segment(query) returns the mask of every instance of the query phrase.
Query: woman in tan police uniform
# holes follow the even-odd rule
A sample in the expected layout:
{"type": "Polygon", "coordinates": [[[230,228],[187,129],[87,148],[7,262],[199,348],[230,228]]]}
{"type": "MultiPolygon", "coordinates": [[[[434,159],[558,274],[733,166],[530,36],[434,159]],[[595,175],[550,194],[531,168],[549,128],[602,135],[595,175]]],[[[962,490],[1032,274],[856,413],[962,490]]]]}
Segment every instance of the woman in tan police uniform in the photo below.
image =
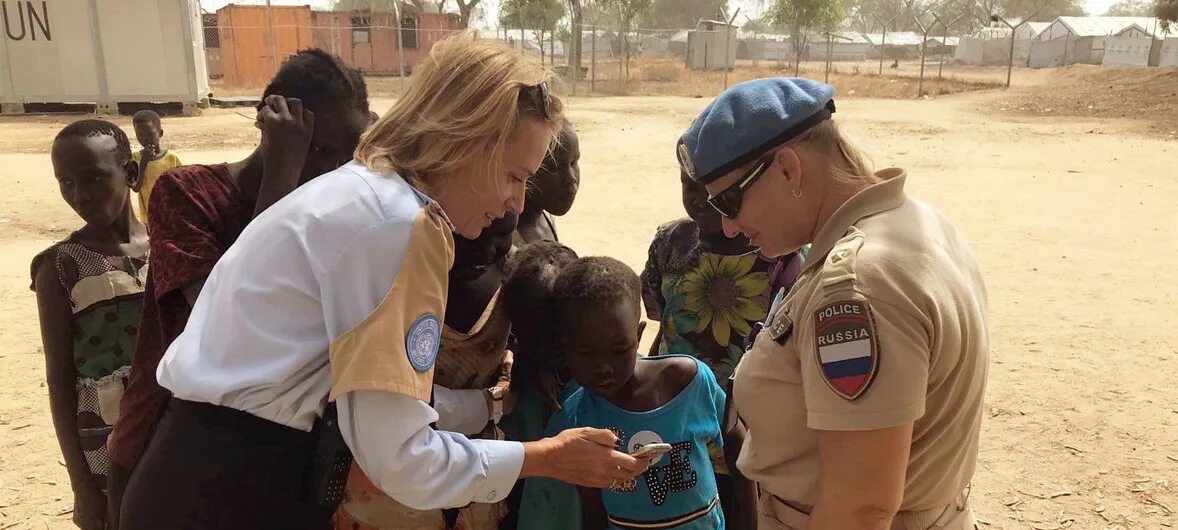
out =
{"type": "Polygon", "coordinates": [[[708,106],[681,139],[677,151],[683,169],[707,187],[711,203],[723,216],[726,233],[748,236],[766,255],[780,256],[811,243],[807,264],[792,291],[777,295],[765,326],[735,374],[735,406],[750,431],[739,460],[740,471],[759,484],[759,529],[974,529],[968,496],[976,461],[989,349],[985,289],[974,255],[952,224],[933,208],[906,195],[903,169],[872,171],[865,156],[843,136],[832,119],[834,87],[802,79],[773,78],[750,81],[729,89],[708,106]]]}

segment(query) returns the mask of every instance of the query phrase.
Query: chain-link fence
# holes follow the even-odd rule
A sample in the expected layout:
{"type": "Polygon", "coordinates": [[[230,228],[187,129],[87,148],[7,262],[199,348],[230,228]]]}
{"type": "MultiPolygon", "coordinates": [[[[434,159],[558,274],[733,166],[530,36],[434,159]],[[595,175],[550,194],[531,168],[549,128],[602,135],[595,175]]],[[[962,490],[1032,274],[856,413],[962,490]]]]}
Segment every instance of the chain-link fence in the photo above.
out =
{"type": "MultiPolygon", "coordinates": [[[[747,32],[721,22],[702,21],[697,27],[676,29],[622,28],[605,24],[585,23],[581,30],[579,69],[569,56],[576,48],[567,27],[555,32],[505,28],[481,31],[483,37],[500,40],[553,67],[563,80],[566,91],[575,94],[713,96],[732,84],[753,78],[783,75],[801,75],[847,86],[875,85],[865,96],[907,97],[960,91],[961,79],[953,79],[955,56],[961,38],[939,26],[925,34],[911,32],[865,33],[851,31],[809,32],[799,36],[747,32]]],[[[206,59],[215,95],[255,94],[268,81],[285,58],[304,48],[322,48],[368,75],[371,94],[396,96],[407,77],[435,43],[462,30],[458,15],[426,12],[394,13],[371,11],[315,11],[308,7],[233,5],[203,16],[206,59]]]]}

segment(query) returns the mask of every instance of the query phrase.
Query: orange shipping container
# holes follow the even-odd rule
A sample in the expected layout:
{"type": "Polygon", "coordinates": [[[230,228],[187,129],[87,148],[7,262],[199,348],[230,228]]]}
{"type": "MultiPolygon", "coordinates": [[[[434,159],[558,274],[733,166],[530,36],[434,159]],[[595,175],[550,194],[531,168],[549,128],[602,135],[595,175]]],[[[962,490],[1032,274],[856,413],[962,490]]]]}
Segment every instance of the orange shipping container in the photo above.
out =
{"type": "Polygon", "coordinates": [[[317,11],[312,14],[314,46],[336,54],[347,64],[360,69],[367,74],[399,75],[402,54],[406,73],[410,73],[417,63],[427,56],[435,43],[457,32],[457,15],[449,14],[404,12],[399,25],[394,13],[359,11],[317,11]],[[404,47],[403,54],[398,52],[398,28],[401,34],[401,43],[404,47]]]}
{"type": "Polygon", "coordinates": [[[280,65],[284,60],[301,50],[312,46],[311,11],[308,6],[272,6],[273,27],[275,45],[271,56],[269,19],[266,6],[243,6],[230,4],[217,11],[217,17],[221,48],[221,61],[226,85],[240,87],[265,86],[273,76],[276,64],[280,65]]]}

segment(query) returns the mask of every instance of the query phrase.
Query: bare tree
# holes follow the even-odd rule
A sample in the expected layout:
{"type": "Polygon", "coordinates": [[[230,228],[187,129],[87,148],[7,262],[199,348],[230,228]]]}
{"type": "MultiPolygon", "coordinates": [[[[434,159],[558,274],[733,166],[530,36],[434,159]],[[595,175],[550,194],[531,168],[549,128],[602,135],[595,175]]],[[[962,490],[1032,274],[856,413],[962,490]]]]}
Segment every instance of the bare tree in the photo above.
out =
{"type": "Polygon", "coordinates": [[[806,45],[806,32],[813,29],[819,29],[827,31],[833,30],[843,18],[843,10],[839,0],[776,0],[771,7],[771,18],[778,25],[790,28],[795,52],[795,76],[800,72],[800,62],[803,50],[806,45]]]}
{"type": "Polygon", "coordinates": [[[570,20],[570,34],[569,45],[566,50],[567,63],[574,83],[573,85],[575,90],[575,83],[580,77],[580,73],[582,58],[583,8],[583,4],[591,0],[567,0],[568,12],[568,16],[570,20]]]}
{"type": "Polygon", "coordinates": [[[465,28],[469,27],[469,23],[472,15],[481,0],[454,0],[458,7],[459,15],[459,21],[460,27],[465,28]]]}
{"type": "Polygon", "coordinates": [[[603,0],[606,4],[615,9],[619,17],[619,31],[620,47],[625,79],[629,79],[629,33],[637,17],[650,9],[653,4],[653,0],[603,0]]]}

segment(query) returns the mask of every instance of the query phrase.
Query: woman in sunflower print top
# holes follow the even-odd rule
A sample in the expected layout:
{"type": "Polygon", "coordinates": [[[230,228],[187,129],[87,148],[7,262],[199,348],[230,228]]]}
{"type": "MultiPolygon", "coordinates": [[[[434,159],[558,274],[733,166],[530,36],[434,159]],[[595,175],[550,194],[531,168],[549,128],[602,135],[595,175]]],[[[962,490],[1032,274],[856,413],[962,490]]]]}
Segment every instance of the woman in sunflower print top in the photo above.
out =
{"type": "MultiPolygon", "coordinates": [[[[650,246],[648,260],[642,273],[643,299],[648,318],[660,322],[660,328],[650,351],[650,355],[688,354],[698,358],[711,368],[717,380],[725,386],[745,350],[753,330],[766,318],[771,301],[778,291],[789,289],[797,278],[805,251],[773,260],[762,257],[748,239],[725,237],[719,215],[707,202],[707,193],[704,187],[681,173],[683,205],[689,217],[676,220],[660,226],[650,246]]],[[[733,482],[726,467],[723,451],[720,447],[709,447],[726,521],[736,521],[733,482]]]]}
{"type": "Polygon", "coordinates": [[[775,261],[761,257],[747,239],[725,237],[718,213],[707,204],[706,190],[685,175],[681,175],[683,205],[689,217],[676,220],[660,226],[650,247],[648,260],[642,274],[644,302],[648,318],[660,322],[660,329],[650,351],[652,355],[674,353],[690,354],[705,362],[713,371],[718,381],[727,381],[741,356],[754,326],[764,320],[773,297],[778,290],[788,289],[796,279],[803,256],[794,253],[775,261]]]}

